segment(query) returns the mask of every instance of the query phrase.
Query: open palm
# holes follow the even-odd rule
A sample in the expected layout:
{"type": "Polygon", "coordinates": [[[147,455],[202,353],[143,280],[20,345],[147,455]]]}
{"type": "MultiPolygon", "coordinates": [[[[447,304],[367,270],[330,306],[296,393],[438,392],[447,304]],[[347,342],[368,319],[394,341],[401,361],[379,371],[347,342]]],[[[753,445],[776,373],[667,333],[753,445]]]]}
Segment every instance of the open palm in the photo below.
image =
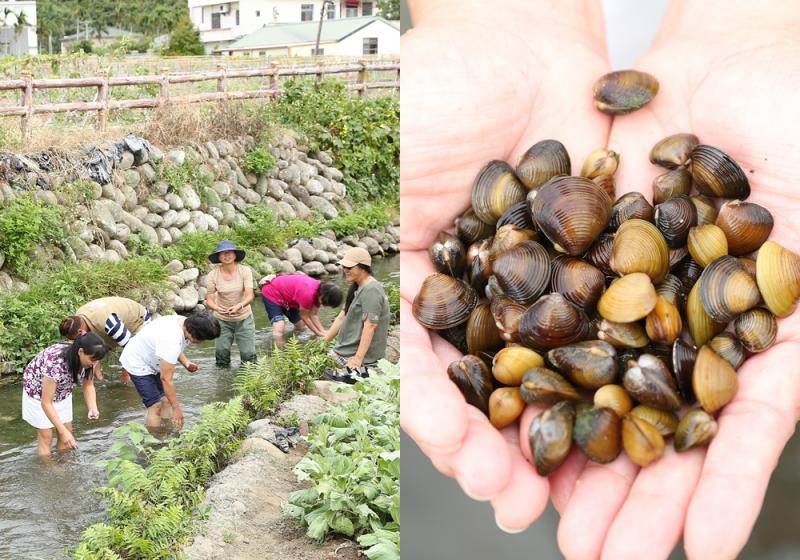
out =
{"type": "Polygon", "coordinates": [[[411,5],[416,28],[405,35],[402,46],[404,63],[401,132],[401,254],[402,426],[443,473],[456,478],[466,493],[479,499],[492,499],[498,523],[508,531],[522,530],[540,515],[547,502],[549,487],[547,480],[539,477],[521,455],[516,427],[498,432],[478,410],[468,406],[445,372],[448,363],[460,355],[450,345],[420,326],[410,314],[411,303],[425,277],[433,271],[426,251],[439,231],[452,227],[453,220],[469,206],[472,181],[482,166],[494,158],[514,163],[535,142],[548,137],[562,141],[579,167],[587,153],[605,145],[611,120],[597,112],[586,94],[594,78],[608,71],[603,36],[590,22],[602,22],[602,15],[585,11],[583,2],[559,3],[549,11],[524,4],[488,16],[468,13],[463,3],[437,2],[437,9],[411,5]],[[547,34],[531,29],[532,22],[546,23],[547,34]],[[485,53],[495,53],[488,61],[485,53]]]}
{"type": "MultiPolygon", "coordinates": [[[[794,430],[800,408],[800,321],[797,314],[779,322],[778,342],[767,351],[749,359],[739,371],[739,390],[734,400],[720,413],[718,434],[707,449],[678,454],[669,449],[660,461],[641,470],[623,455],[608,465],[589,464],[577,453],[551,478],[553,499],[562,516],[558,537],[560,547],[568,558],[666,558],[682,536],[689,558],[734,558],[747,541],[762,504],[768,481],[782,450],[794,430]]],[[[608,145],[623,154],[617,177],[617,194],[638,190],[650,197],[651,180],[662,171],[648,162],[648,151],[660,138],[679,132],[693,132],[704,143],[721,148],[738,162],[749,177],[752,193],[748,200],[769,208],[776,220],[771,239],[796,252],[800,252],[800,236],[796,227],[800,214],[800,192],[795,185],[800,159],[797,128],[800,123],[800,108],[787,101],[800,86],[800,43],[793,37],[788,43],[772,30],[755,35],[744,17],[740,26],[713,28],[705,24],[713,16],[695,3],[695,11],[672,9],[650,53],[636,67],[658,77],[662,90],[652,103],[638,113],[615,119],[608,145]]]]}

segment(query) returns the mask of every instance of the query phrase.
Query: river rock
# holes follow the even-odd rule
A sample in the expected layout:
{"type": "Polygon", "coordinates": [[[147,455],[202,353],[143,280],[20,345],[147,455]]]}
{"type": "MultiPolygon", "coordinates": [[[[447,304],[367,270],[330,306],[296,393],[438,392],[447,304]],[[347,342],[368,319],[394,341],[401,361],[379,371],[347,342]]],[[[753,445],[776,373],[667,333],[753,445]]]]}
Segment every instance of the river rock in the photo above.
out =
{"type": "Polygon", "coordinates": [[[222,200],[220,196],[213,188],[209,187],[200,187],[203,191],[206,202],[209,207],[220,207],[222,200]]]}
{"type": "Polygon", "coordinates": [[[185,269],[176,273],[176,275],[180,277],[187,283],[191,282],[195,280],[199,277],[199,269],[195,267],[185,269]]]}
{"type": "Polygon", "coordinates": [[[1,269],[5,261],[5,255],[3,251],[0,251],[0,267],[1,269]]]}
{"type": "Polygon", "coordinates": [[[172,227],[167,228],[170,235],[173,240],[173,242],[176,242],[182,237],[183,233],[180,229],[175,226],[170,226],[172,227]]]}
{"type": "Polygon", "coordinates": [[[151,212],[159,214],[163,213],[170,209],[170,203],[165,199],[156,198],[152,198],[146,201],[145,205],[151,212]]]}
{"type": "Polygon", "coordinates": [[[127,242],[131,234],[131,229],[127,224],[123,223],[117,223],[115,233],[111,235],[117,240],[123,244],[127,242]]]}
{"type": "Polygon", "coordinates": [[[195,210],[201,207],[201,201],[196,191],[192,186],[187,184],[181,189],[180,195],[185,207],[191,210],[195,210]]]}
{"type": "Polygon", "coordinates": [[[220,155],[215,144],[209,141],[204,144],[205,149],[208,151],[209,158],[219,159],[220,155]]]}
{"type": "Polygon", "coordinates": [[[138,233],[140,237],[144,242],[149,243],[153,245],[159,245],[159,239],[154,227],[143,223],[141,228],[138,233]]]}
{"type": "Polygon", "coordinates": [[[160,162],[164,156],[164,152],[160,149],[155,146],[151,145],[148,148],[149,157],[150,161],[156,162],[160,162]]]}
{"type": "Polygon", "coordinates": [[[171,274],[175,274],[183,270],[184,270],[184,265],[180,260],[174,259],[165,265],[165,269],[171,274]]]}
{"type": "Polygon", "coordinates": [[[290,164],[287,168],[279,170],[278,176],[280,179],[288,184],[297,183],[300,181],[301,172],[297,164],[290,164]]]}
{"type": "Polygon", "coordinates": [[[332,167],[328,167],[323,173],[325,177],[333,181],[340,181],[344,178],[342,172],[337,169],[332,167]]]}
{"type": "Polygon", "coordinates": [[[254,185],[256,192],[263,197],[263,196],[267,196],[268,188],[268,183],[269,179],[265,176],[261,176],[257,178],[257,179],[254,185]]]}
{"type": "Polygon", "coordinates": [[[367,250],[372,256],[377,255],[382,255],[383,251],[377,241],[371,237],[365,235],[361,240],[367,250]]]}
{"type": "Polygon", "coordinates": [[[280,405],[277,414],[278,417],[283,418],[295,416],[302,422],[310,422],[325,411],[328,405],[322,398],[312,395],[296,395],[280,405]]]}
{"type": "Polygon", "coordinates": [[[179,294],[175,292],[169,292],[165,298],[165,305],[170,308],[177,312],[184,311],[185,309],[183,301],[179,294]]]}
{"type": "Polygon", "coordinates": [[[267,195],[277,200],[281,200],[288,186],[285,182],[275,179],[267,179],[267,195]]]}
{"type": "Polygon", "coordinates": [[[157,174],[154,168],[148,163],[145,163],[138,168],[138,169],[142,177],[148,184],[153,182],[156,178],[157,174]]]}
{"type": "Polygon", "coordinates": [[[168,209],[162,216],[162,220],[161,227],[166,228],[173,226],[176,222],[178,218],[178,212],[172,209],[168,209]]]}
{"type": "Polygon", "coordinates": [[[236,217],[236,210],[231,203],[226,201],[222,203],[221,210],[223,214],[223,217],[220,224],[229,225],[234,224],[236,217]]]}
{"type": "Polygon", "coordinates": [[[184,208],[184,201],[178,194],[174,192],[170,192],[163,196],[163,201],[167,206],[164,211],[170,209],[176,210],[180,210],[184,208]]]}
{"type": "Polygon", "coordinates": [[[219,207],[212,206],[208,208],[208,213],[209,217],[213,217],[215,221],[219,224],[223,221],[224,215],[222,211],[219,207]]]}
{"type": "Polygon", "coordinates": [[[157,228],[157,227],[161,226],[163,219],[159,214],[154,213],[150,213],[142,220],[145,224],[153,228],[157,228]]]}
{"type": "Polygon", "coordinates": [[[188,310],[192,309],[196,306],[199,301],[199,294],[197,290],[194,286],[185,286],[178,291],[179,295],[183,303],[184,310],[188,310]]]}
{"type": "Polygon", "coordinates": [[[313,260],[322,263],[323,265],[328,263],[330,260],[328,253],[323,250],[315,250],[314,253],[313,260]]]}
{"type": "Polygon", "coordinates": [[[317,180],[313,179],[309,179],[305,184],[306,189],[310,195],[319,195],[323,193],[324,189],[321,183],[317,180]]]}
{"type": "Polygon", "coordinates": [[[111,249],[105,249],[102,259],[103,260],[111,262],[121,262],[122,258],[115,250],[111,249]]]}
{"type": "Polygon", "coordinates": [[[163,247],[170,246],[173,242],[172,238],[167,229],[163,227],[159,227],[155,229],[159,240],[159,244],[163,247]]]}
{"type": "Polygon", "coordinates": [[[236,194],[230,194],[229,201],[239,212],[246,213],[249,208],[249,206],[245,200],[236,194]]]}
{"type": "Polygon", "coordinates": [[[203,232],[208,231],[208,223],[206,219],[206,214],[197,210],[191,211],[191,222],[195,227],[197,232],[203,232]]]}
{"type": "Polygon", "coordinates": [[[334,405],[351,400],[357,400],[359,397],[359,393],[350,387],[343,390],[342,383],[333,381],[322,380],[318,380],[313,382],[310,395],[316,396],[334,405]]]}
{"type": "Polygon", "coordinates": [[[310,196],[310,208],[319,212],[327,219],[333,219],[339,216],[338,212],[331,202],[320,196],[310,196]]]}
{"type": "Polygon", "coordinates": [[[253,190],[248,189],[238,184],[234,188],[234,192],[243,199],[247,202],[252,205],[259,203],[261,199],[261,197],[258,193],[253,190]]]}
{"type": "Polygon", "coordinates": [[[329,166],[333,164],[333,157],[326,152],[322,151],[314,151],[309,154],[312,158],[319,161],[325,165],[329,166]]]}
{"type": "Polygon", "coordinates": [[[336,194],[338,198],[343,198],[346,194],[346,187],[343,183],[336,181],[332,181],[329,189],[326,189],[326,192],[330,192],[336,194]]]}
{"type": "Polygon", "coordinates": [[[177,216],[175,221],[174,226],[178,228],[182,228],[183,227],[190,222],[191,218],[191,212],[185,208],[177,212],[177,216]]]}
{"type": "Polygon", "coordinates": [[[308,262],[300,267],[300,270],[307,275],[317,277],[325,275],[326,271],[324,265],[318,262],[308,262]]]}
{"type": "Polygon", "coordinates": [[[226,199],[230,196],[231,190],[230,185],[222,181],[216,181],[212,183],[211,187],[222,199],[226,199]]]}
{"type": "Polygon", "coordinates": [[[136,169],[128,169],[124,171],[124,178],[125,184],[133,188],[137,187],[141,181],[141,176],[136,169]]]}
{"type": "Polygon", "coordinates": [[[304,260],[303,255],[299,249],[295,247],[290,247],[284,251],[285,259],[289,261],[295,268],[299,268],[303,264],[304,260]]]}
{"type": "Polygon", "coordinates": [[[121,257],[126,260],[129,257],[128,250],[120,240],[113,239],[108,244],[108,248],[114,251],[121,257]]]}
{"type": "Polygon", "coordinates": [[[182,166],[186,158],[186,153],[182,150],[172,150],[167,153],[165,157],[166,161],[177,166],[182,166]]]}
{"type": "Polygon", "coordinates": [[[87,244],[88,252],[88,258],[94,261],[98,261],[103,259],[105,255],[105,250],[94,243],[87,244]]]}
{"type": "Polygon", "coordinates": [[[191,222],[190,222],[186,224],[181,228],[182,233],[187,234],[195,233],[197,232],[197,228],[195,224],[191,222]]]}
{"type": "Polygon", "coordinates": [[[204,219],[207,225],[207,230],[210,231],[214,231],[214,232],[219,230],[220,225],[217,219],[213,216],[209,214],[205,214],[204,219]]]}
{"type": "Polygon", "coordinates": [[[124,199],[122,206],[124,210],[130,211],[138,205],[138,195],[134,189],[126,185],[122,185],[119,190],[122,195],[124,199]]]}
{"type": "Polygon", "coordinates": [[[117,165],[120,170],[126,170],[131,168],[134,162],[134,155],[130,152],[126,150],[122,152],[121,159],[117,165]]]}
{"type": "Polygon", "coordinates": [[[149,212],[150,211],[146,208],[142,206],[137,206],[132,212],[133,215],[138,219],[143,221],[149,212]]]}
{"type": "Polygon", "coordinates": [[[279,272],[288,273],[288,274],[295,273],[297,269],[290,261],[286,260],[280,260],[280,266],[278,269],[279,272]]]}
{"type": "Polygon", "coordinates": [[[302,256],[304,262],[308,262],[313,260],[315,250],[313,246],[307,241],[303,239],[299,239],[292,247],[300,252],[302,256]]]}
{"type": "Polygon", "coordinates": [[[150,187],[151,193],[155,194],[159,196],[165,196],[170,190],[170,186],[167,182],[163,181],[157,181],[150,187]]]}

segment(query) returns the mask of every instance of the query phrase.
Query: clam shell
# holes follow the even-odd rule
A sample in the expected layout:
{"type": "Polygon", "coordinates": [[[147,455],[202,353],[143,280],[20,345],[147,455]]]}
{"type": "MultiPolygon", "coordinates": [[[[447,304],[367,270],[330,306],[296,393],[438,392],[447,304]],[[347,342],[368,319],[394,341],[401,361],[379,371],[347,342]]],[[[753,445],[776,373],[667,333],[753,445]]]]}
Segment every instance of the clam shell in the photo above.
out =
{"type": "Polygon", "coordinates": [[[541,476],[547,476],[560,466],[567,457],[572,445],[572,438],[575,415],[575,405],[569,401],[561,401],[537,416],[532,423],[529,430],[529,442],[537,473],[541,476]]]}
{"type": "Polygon", "coordinates": [[[729,362],[722,358],[707,346],[702,346],[698,352],[693,373],[693,389],[699,403],[706,412],[713,414],[730,402],[735,395],[738,388],[738,382],[736,374],[729,362]]]}
{"type": "Polygon", "coordinates": [[[778,317],[786,317],[794,311],[798,297],[800,297],[800,256],[772,241],[768,241],[762,245],[759,251],[756,263],[756,272],[758,287],[769,310],[778,317]]]}
{"type": "Polygon", "coordinates": [[[677,248],[685,245],[691,228],[695,226],[697,222],[696,209],[687,196],[681,195],[669,199],[655,207],[655,213],[654,218],[656,227],[660,230],[669,248],[677,248]]]}
{"type": "Polygon", "coordinates": [[[609,73],[599,78],[595,83],[593,89],[595,105],[599,111],[611,115],[617,115],[626,114],[638,110],[650,101],[658,93],[659,85],[657,80],[650,74],[633,70],[623,70],[609,73]]]}
{"type": "Polygon", "coordinates": [[[711,339],[708,343],[709,347],[720,356],[729,362],[734,369],[738,369],[745,360],[745,354],[743,345],[732,333],[723,332],[711,339]]]}
{"type": "Polygon", "coordinates": [[[675,433],[679,421],[677,415],[673,412],[667,411],[644,405],[638,405],[631,410],[629,415],[643,420],[654,426],[662,436],[667,437],[675,433]]]}
{"type": "Polygon", "coordinates": [[[441,273],[435,273],[430,275],[424,280],[419,292],[414,299],[412,306],[412,313],[419,323],[428,328],[434,330],[447,329],[465,323],[477,303],[477,294],[469,285],[460,280],[441,273]]]}
{"type": "Polygon", "coordinates": [[[515,302],[506,296],[502,296],[491,300],[490,307],[493,316],[501,338],[507,342],[517,342],[520,340],[519,331],[520,322],[523,314],[527,311],[527,306],[515,302]]]}
{"type": "Polygon", "coordinates": [[[685,166],[680,166],[654,178],[652,186],[653,194],[653,203],[657,205],[662,203],[674,197],[682,195],[688,195],[691,189],[692,183],[691,175],[685,166]]]}
{"type": "Polygon", "coordinates": [[[657,296],[656,304],[652,311],[646,316],[646,332],[652,342],[664,344],[671,344],[677,339],[681,332],[683,325],[679,309],[675,303],[671,302],[662,296],[657,296]]]}
{"type": "Polygon", "coordinates": [[[468,355],[451,363],[447,371],[449,377],[456,385],[468,403],[474,406],[488,416],[489,399],[493,389],[492,377],[485,363],[475,355],[468,355]]]}
{"type": "Polygon", "coordinates": [[[562,175],[569,175],[571,168],[571,162],[567,151],[563,144],[556,140],[543,140],[530,147],[520,159],[516,169],[517,176],[527,189],[534,189],[539,187],[555,176],[562,175]]]}
{"type": "Polygon", "coordinates": [[[722,229],[715,225],[711,224],[704,225],[691,228],[688,239],[688,249],[692,257],[699,266],[705,267],[715,260],[728,254],[728,243],[725,234],[722,229]]]}
{"type": "Polygon", "coordinates": [[[531,368],[544,367],[544,358],[536,352],[528,348],[520,346],[510,346],[500,350],[495,356],[493,360],[492,373],[497,381],[506,385],[521,385],[523,376],[531,368]]]}
{"type": "Polygon", "coordinates": [[[682,299],[683,285],[676,275],[668,274],[661,283],[656,286],[656,292],[658,296],[663,297],[669,302],[679,307],[682,299]]]}
{"type": "Polygon", "coordinates": [[[651,223],[638,219],[630,219],[620,226],[615,237],[610,262],[611,268],[620,275],[626,275],[639,272],[647,274],[655,284],[659,282],[668,274],[669,260],[669,253],[667,244],[661,232],[651,223]]]}
{"type": "Polygon", "coordinates": [[[709,315],[702,304],[700,294],[700,286],[698,282],[692,288],[689,293],[686,304],[686,321],[695,346],[700,347],[725,328],[726,322],[717,322],[709,315]]]}
{"type": "Polygon", "coordinates": [[[477,355],[482,352],[492,352],[498,350],[503,347],[504,343],[501,337],[488,303],[478,303],[469,316],[466,325],[466,343],[469,354],[477,355]]]}
{"type": "Polygon", "coordinates": [[[497,229],[495,236],[493,237],[490,249],[490,259],[494,260],[499,255],[527,241],[535,241],[537,237],[536,233],[531,229],[524,229],[512,224],[507,224],[497,229]]]}
{"type": "Polygon", "coordinates": [[[778,327],[775,316],[766,309],[756,308],[743,313],[737,317],[734,327],[737,336],[746,350],[750,352],[761,352],[773,345],[776,339],[778,327]]]}
{"type": "Polygon", "coordinates": [[[771,213],[765,208],[757,204],[737,200],[727,202],[721,207],[715,224],[720,227],[727,239],[730,254],[738,256],[755,251],[767,240],[772,230],[774,223],[771,213]]]}
{"type": "Polygon", "coordinates": [[[644,318],[655,307],[657,300],[656,292],[648,276],[642,273],[633,273],[625,276],[613,282],[601,297],[598,303],[598,312],[604,318],[612,322],[627,323],[644,318]]]}
{"type": "Polygon", "coordinates": [[[499,229],[504,225],[513,224],[522,229],[535,230],[535,225],[534,225],[527,200],[523,200],[511,206],[501,215],[496,224],[496,228],[499,229]]]}
{"type": "Polygon", "coordinates": [[[592,179],[592,183],[593,182],[600,187],[603,191],[607,193],[610,199],[613,200],[616,198],[615,189],[615,181],[613,175],[600,175],[592,179]]]}
{"type": "Polygon", "coordinates": [[[750,193],[749,182],[746,175],[738,164],[729,156],[717,148],[711,146],[700,144],[693,149],[690,156],[692,161],[692,174],[693,184],[700,194],[715,197],[725,198],[746,199],[750,193]]]}
{"type": "Polygon", "coordinates": [[[724,256],[714,261],[705,268],[698,282],[700,299],[704,309],[714,321],[726,323],[732,320],[739,314],[757,305],[761,298],[756,282],[750,275],[737,258],[729,256],[724,256]]]}
{"type": "Polygon", "coordinates": [[[572,382],[580,387],[588,389],[595,389],[613,383],[617,376],[618,368],[617,355],[613,346],[600,340],[593,340],[576,343],[551,350],[547,353],[547,360],[572,382]]]}
{"type": "Polygon", "coordinates": [[[588,155],[582,167],[580,175],[589,179],[594,179],[601,176],[613,176],[618,167],[619,161],[619,154],[606,148],[599,148],[588,155]]]}
{"type": "Polygon", "coordinates": [[[694,347],[678,338],[673,344],[671,358],[673,368],[672,369],[678,390],[681,396],[686,403],[691,404],[696,401],[692,386],[692,380],[694,364],[696,360],[696,351],[694,347]]]}
{"type": "Polygon", "coordinates": [[[618,348],[642,348],[648,345],[650,341],[643,326],[637,322],[620,323],[609,321],[603,318],[598,325],[598,338],[618,348]]]}
{"type": "Polygon", "coordinates": [[[536,196],[533,200],[532,213],[535,223],[553,244],[556,250],[572,255],[579,255],[587,250],[606,227],[610,218],[611,200],[605,192],[589,180],[581,177],[556,177],[540,188],[536,196]]]}
{"type": "Polygon", "coordinates": [[[619,454],[621,450],[621,424],[620,419],[614,411],[608,408],[600,408],[592,407],[577,411],[573,435],[575,441],[585,455],[591,460],[598,463],[608,463],[614,460],[619,454]]]}
{"type": "Polygon", "coordinates": [[[472,208],[468,208],[456,221],[456,231],[457,235],[464,245],[468,246],[477,241],[491,237],[494,233],[494,229],[491,225],[484,222],[479,219],[472,208]]]}
{"type": "Polygon", "coordinates": [[[610,408],[621,418],[633,408],[633,402],[631,398],[622,386],[614,384],[611,384],[598,388],[594,395],[593,402],[596,408],[610,408]]]}
{"type": "Polygon", "coordinates": [[[637,361],[623,373],[623,385],[633,399],[639,402],[659,409],[675,411],[679,409],[681,404],[676,385],[671,373],[660,359],[650,354],[642,354],[637,361]]]}
{"type": "Polygon", "coordinates": [[[589,249],[584,256],[585,260],[600,270],[606,276],[614,276],[615,272],[610,265],[610,261],[615,239],[615,234],[603,234],[589,249]]]}
{"type": "Polygon", "coordinates": [[[462,354],[467,354],[466,333],[466,323],[462,323],[462,324],[452,327],[436,331],[439,336],[448,342],[458,350],[462,354]]]}
{"type": "Polygon", "coordinates": [[[669,249],[669,269],[671,270],[679,264],[689,253],[687,247],[679,247],[681,248],[669,249]]]}
{"type": "Polygon", "coordinates": [[[687,256],[674,267],[671,272],[680,280],[682,287],[682,295],[685,300],[689,293],[689,292],[696,283],[702,273],[702,269],[691,256],[687,256]]]}
{"type": "Polygon", "coordinates": [[[438,234],[436,239],[429,249],[429,255],[437,271],[443,273],[459,278],[463,277],[466,259],[466,252],[463,244],[459,238],[447,232],[442,231],[438,234]]]}
{"type": "Polygon", "coordinates": [[[576,400],[580,398],[574,387],[563,377],[558,373],[547,368],[537,367],[529,370],[524,374],[520,388],[520,393],[524,401],[530,404],[554,404],[563,400],[576,400]]]}
{"type": "Polygon", "coordinates": [[[499,430],[508,426],[515,422],[521,415],[525,407],[525,402],[523,401],[518,387],[502,387],[494,390],[490,396],[489,403],[489,418],[492,425],[499,430]]]}
{"type": "Polygon", "coordinates": [[[702,409],[695,409],[688,412],[680,421],[675,433],[674,446],[676,451],[681,452],[685,451],[691,448],[708,444],[716,434],[717,430],[717,423],[713,417],[702,409]]]}
{"type": "Polygon", "coordinates": [[[527,305],[532,303],[542,294],[549,284],[550,280],[550,261],[548,253],[541,245],[534,241],[525,241],[497,256],[493,265],[493,271],[500,287],[506,295],[516,302],[527,305]]]}
{"type": "Polygon", "coordinates": [[[697,213],[697,225],[713,224],[716,222],[718,214],[716,207],[710,198],[702,195],[694,195],[689,198],[695,206],[697,213]]]}
{"type": "Polygon", "coordinates": [[[524,345],[537,350],[547,350],[587,339],[589,332],[589,321],[585,313],[579,308],[565,299],[561,294],[554,293],[542,297],[538,300],[522,315],[519,327],[520,340],[524,345]]]}
{"type": "Polygon", "coordinates": [[[663,436],[657,428],[642,418],[629,414],[622,420],[622,441],[625,452],[634,463],[642,467],[646,467],[663,455],[665,445],[663,436]]]}
{"type": "Polygon", "coordinates": [[[636,218],[651,222],[654,220],[654,208],[640,192],[630,192],[619,198],[614,204],[612,208],[609,226],[610,230],[617,230],[620,225],[627,220],[636,218]]]}
{"type": "Polygon", "coordinates": [[[588,312],[593,311],[605,288],[605,279],[603,273],[592,265],[578,258],[561,255],[552,261],[551,283],[551,291],[562,294],[568,300],[588,312]]]}
{"type": "Polygon", "coordinates": [[[482,221],[493,226],[504,212],[513,205],[524,200],[527,192],[523,184],[519,182],[513,170],[507,163],[497,160],[493,160],[480,171],[475,180],[472,190],[472,207],[477,217],[482,221]]]}
{"type": "Polygon", "coordinates": [[[474,243],[467,249],[466,270],[469,283],[478,293],[483,292],[486,287],[488,280],[492,275],[491,239],[484,239],[474,243]]]}
{"type": "Polygon", "coordinates": [[[649,157],[651,163],[670,169],[681,165],[685,165],[688,161],[692,150],[699,144],[699,140],[695,135],[687,133],[678,133],[665,138],[656,143],[651,150],[649,157]]]}

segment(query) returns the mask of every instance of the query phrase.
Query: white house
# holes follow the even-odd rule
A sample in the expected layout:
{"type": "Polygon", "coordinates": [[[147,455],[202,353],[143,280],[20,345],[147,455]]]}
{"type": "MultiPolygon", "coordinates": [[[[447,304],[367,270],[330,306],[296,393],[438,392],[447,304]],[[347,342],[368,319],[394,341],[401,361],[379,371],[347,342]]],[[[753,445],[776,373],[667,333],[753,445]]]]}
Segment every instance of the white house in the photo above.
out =
{"type": "Polygon", "coordinates": [[[37,21],[36,1],[10,0],[12,1],[0,1],[0,55],[7,54],[20,55],[27,54],[38,55],[38,45],[36,29],[37,21]]]}
{"type": "MultiPolygon", "coordinates": [[[[365,16],[323,21],[320,39],[320,50],[322,55],[357,56],[379,54],[400,54],[400,33],[398,27],[378,16],[365,16]]],[[[266,25],[229,45],[220,48],[219,52],[233,56],[311,56],[314,50],[320,21],[310,21],[302,23],[266,25]]]]}
{"type": "Polygon", "coordinates": [[[378,13],[374,0],[332,0],[332,2],[323,2],[319,0],[242,0],[223,2],[219,0],[188,0],[191,21],[200,32],[200,39],[209,53],[220,49],[266,25],[319,21],[321,8],[325,5],[326,19],[331,20],[356,17],[369,16],[378,13]]]}

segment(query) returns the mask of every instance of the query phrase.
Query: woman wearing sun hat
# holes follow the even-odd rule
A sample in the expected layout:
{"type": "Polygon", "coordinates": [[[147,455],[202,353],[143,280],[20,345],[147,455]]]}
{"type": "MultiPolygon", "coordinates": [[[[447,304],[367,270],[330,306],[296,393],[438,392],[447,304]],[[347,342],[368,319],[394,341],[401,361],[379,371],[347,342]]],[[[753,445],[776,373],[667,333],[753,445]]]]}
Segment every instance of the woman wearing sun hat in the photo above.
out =
{"type": "Polygon", "coordinates": [[[382,284],[374,278],[371,268],[371,256],[364,248],[356,247],[347,251],[339,262],[343,269],[345,277],[351,284],[345,302],[344,308],[334,321],[326,335],[327,340],[338,339],[331,353],[339,369],[327,372],[328,377],[349,383],[354,383],[363,378],[368,377],[370,368],[374,367],[385,355],[390,314],[389,304],[382,284]]]}
{"type": "Polygon", "coordinates": [[[254,288],[253,273],[250,267],[239,263],[245,258],[245,251],[236,248],[234,241],[224,240],[218,243],[214,252],[207,259],[216,265],[208,275],[206,304],[214,313],[220,324],[221,332],[215,343],[216,364],[220,367],[230,366],[231,349],[234,339],[238,346],[241,362],[255,362],[257,358],[255,346],[255,324],[250,304],[254,298],[254,288]]]}

